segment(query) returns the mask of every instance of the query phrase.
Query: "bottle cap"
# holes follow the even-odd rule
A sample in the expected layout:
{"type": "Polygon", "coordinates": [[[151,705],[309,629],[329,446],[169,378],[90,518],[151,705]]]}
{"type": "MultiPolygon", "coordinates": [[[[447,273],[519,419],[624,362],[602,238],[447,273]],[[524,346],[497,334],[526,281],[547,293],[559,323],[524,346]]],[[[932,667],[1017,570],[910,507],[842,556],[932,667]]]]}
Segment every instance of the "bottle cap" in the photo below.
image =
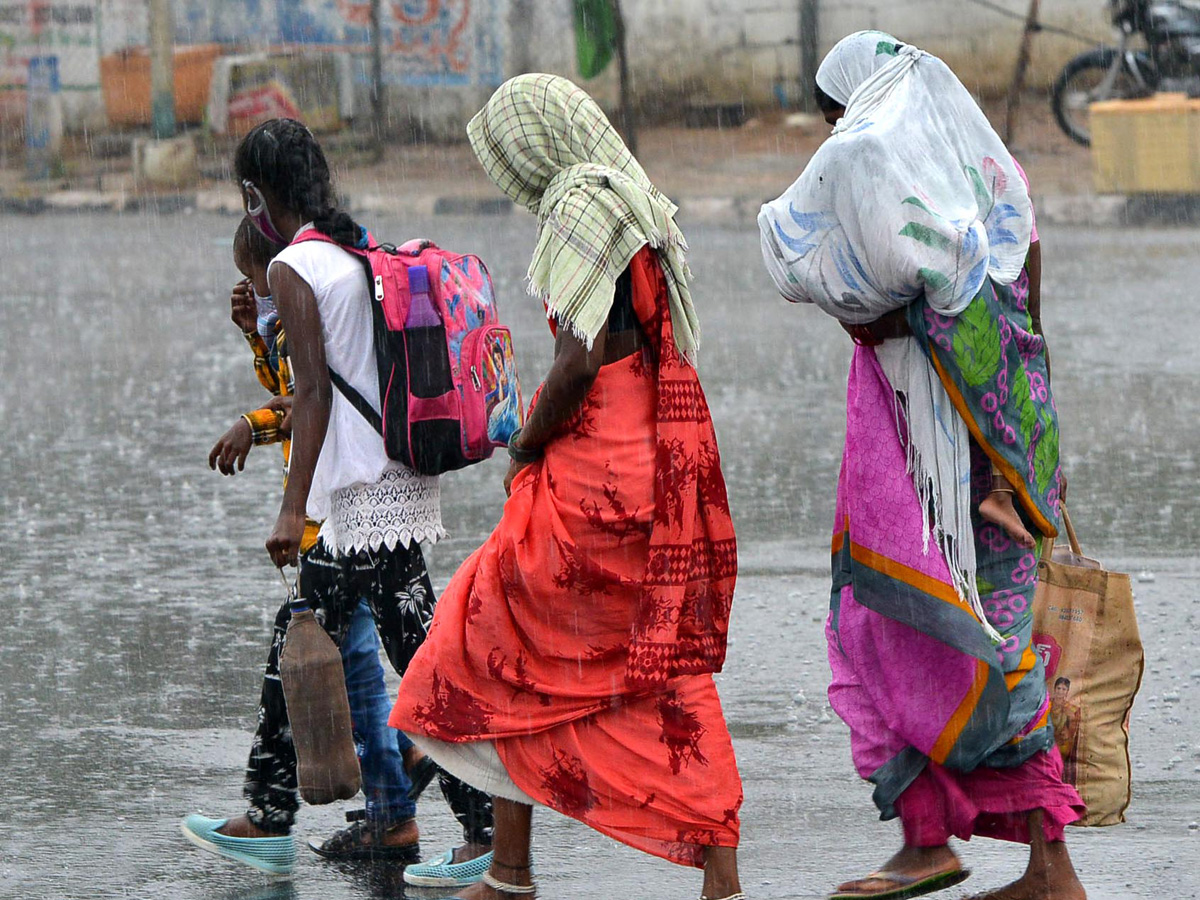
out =
{"type": "Polygon", "coordinates": [[[429,293],[429,280],[427,267],[423,265],[409,267],[408,272],[410,293],[429,293]]]}

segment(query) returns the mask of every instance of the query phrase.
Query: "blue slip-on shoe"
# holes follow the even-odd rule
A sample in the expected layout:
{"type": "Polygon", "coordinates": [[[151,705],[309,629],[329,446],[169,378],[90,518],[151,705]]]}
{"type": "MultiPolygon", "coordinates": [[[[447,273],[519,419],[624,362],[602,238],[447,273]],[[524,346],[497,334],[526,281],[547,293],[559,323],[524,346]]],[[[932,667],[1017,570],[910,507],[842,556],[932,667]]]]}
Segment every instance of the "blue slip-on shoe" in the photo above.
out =
{"type": "Polygon", "coordinates": [[[403,881],[410,886],[455,888],[469,886],[482,880],[483,875],[491,866],[493,855],[491,851],[471,860],[459,863],[453,863],[453,849],[428,862],[408,866],[403,873],[403,881]]]}
{"type": "Polygon", "coordinates": [[[294,841],[290,835],[274,837],[256,838],[232,837],[219,833],[218,829],[225,825],[228,819],[212,819],[194,813],[185,819],[181,826],[184,836],[197,847],[235,861],[240,862],[272,875],[287,876],[294,872],[296,853],[294,841]]]}

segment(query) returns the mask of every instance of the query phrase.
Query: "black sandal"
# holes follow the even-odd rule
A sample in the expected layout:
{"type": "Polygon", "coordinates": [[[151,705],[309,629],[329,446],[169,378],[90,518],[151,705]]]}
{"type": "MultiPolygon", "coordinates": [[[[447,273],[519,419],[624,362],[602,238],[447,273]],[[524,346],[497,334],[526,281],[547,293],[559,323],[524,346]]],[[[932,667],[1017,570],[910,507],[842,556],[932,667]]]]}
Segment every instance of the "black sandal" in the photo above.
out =
{"type": "Polygon", "coordinates": [[[383,841],[388,833],[414,820],[413,816],[387,825],[368,821],[365,809],[346,812],[346,818],[350,825],[334,834],[319,845],[310,840],[309,845],[312,850],[326,859],[341,860],[366,860],[411,863],[419,862],[420,856],[419,842],[401,845],[384,845],[383,841]]]}

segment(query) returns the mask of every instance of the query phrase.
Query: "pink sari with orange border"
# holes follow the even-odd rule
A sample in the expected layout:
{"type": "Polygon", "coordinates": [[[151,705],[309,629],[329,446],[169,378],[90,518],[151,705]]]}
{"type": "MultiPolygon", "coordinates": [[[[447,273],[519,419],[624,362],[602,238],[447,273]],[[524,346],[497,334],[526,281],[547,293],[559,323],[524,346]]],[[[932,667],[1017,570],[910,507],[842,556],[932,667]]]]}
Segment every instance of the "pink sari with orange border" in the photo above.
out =
{"type": "Polygon", "coordinates": [[[833,586],[827,632],[832,677],[830,703],[851,729],[853,759],[860,775],[875,784],[874,799],[884,819],[900,816],[909,845],[937,847],[954,835],[965,840],[976,834],[1027,843],[1027,813],[1042,808],[1047,839],[1061,840],[1064,826],[1079,817],[1084,808],[1074,788],[1061,782],[1062,763],[1053,743],[1043,665],[1030,645],[1037,553],[1019,548],[1000,529],[978,518],[978,503],[990,488],[993,449],[972,440],[972,506],[979,590],[988,620],[1003,638],[998,645],[989,640],[971,607],[957,592],[937,541],[924,541],[921,504],[911,476],[894,393],[871,347],[859,346],[853,357],[848,388],[846,445],[839,485],[833,546],[833,586]]]}

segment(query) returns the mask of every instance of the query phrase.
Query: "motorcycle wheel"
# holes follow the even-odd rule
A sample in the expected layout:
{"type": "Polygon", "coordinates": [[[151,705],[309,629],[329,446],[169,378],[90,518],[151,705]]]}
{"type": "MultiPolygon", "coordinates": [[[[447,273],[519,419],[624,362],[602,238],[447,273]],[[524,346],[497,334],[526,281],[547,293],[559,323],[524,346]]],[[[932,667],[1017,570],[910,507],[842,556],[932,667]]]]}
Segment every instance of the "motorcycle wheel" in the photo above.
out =
{"type": "Polygon", "coordinates": [[[1090,146],[1090,132],[1088,114],[1090,104],[1101,100],[1128,99],[1140,96],[1146,93],[1124,65],[1120,70],[1109,93],[1101,98],[1097,92],[1117,56],[1116,48],[1103,48],[1079,55],[1067,63],[1054,83],[1051,93],[1051,102],[1054,115],[1060,127],[1074,141],[1085,146],[1090,146]]]}

